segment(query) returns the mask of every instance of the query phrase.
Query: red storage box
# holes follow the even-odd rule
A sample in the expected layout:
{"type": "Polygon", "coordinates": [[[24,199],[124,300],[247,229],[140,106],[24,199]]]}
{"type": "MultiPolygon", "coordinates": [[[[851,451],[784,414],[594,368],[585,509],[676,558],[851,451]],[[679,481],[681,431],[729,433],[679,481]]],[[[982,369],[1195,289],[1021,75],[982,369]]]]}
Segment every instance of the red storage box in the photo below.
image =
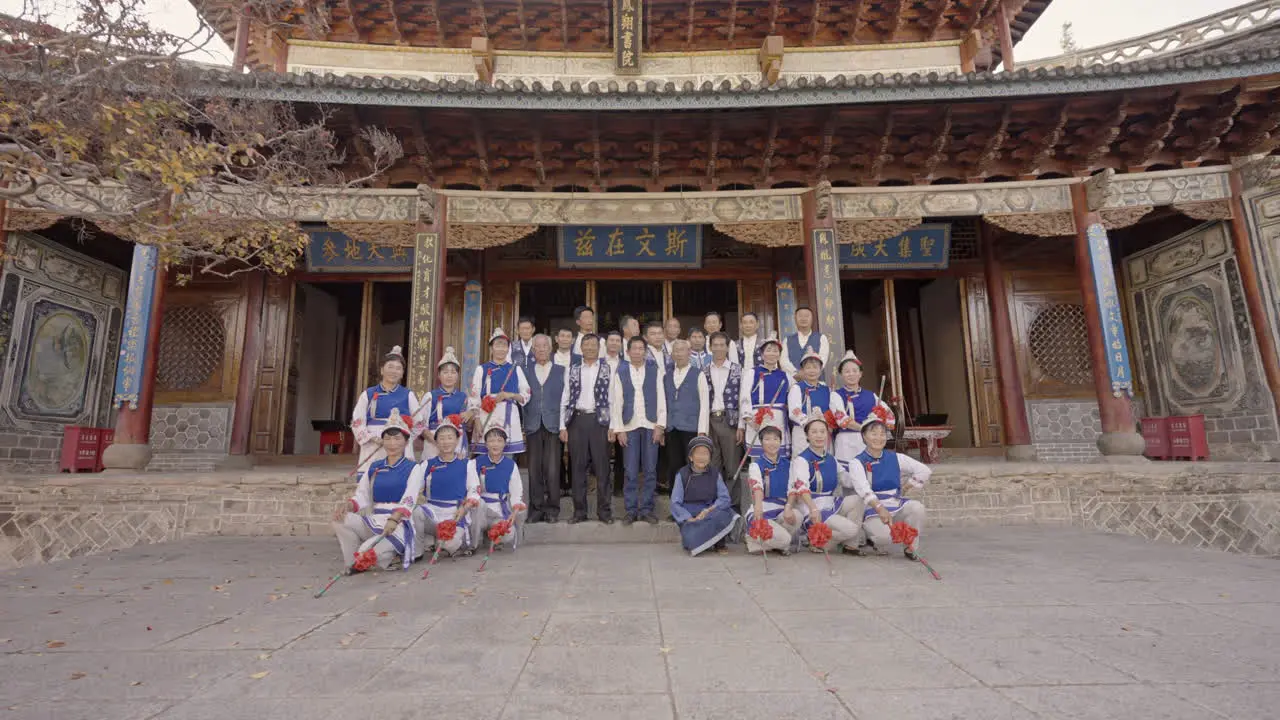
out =
{"type": "Polygon", "coordinates": [[[60,459],[60,472],[96,471],[99,466],[101,434],[101,429],[76,426],[65,426],[60,459]]]}
{"type": "Polygon", "coordinates": [[[1203,414],[1191,416],[1175,416],[1168,418],[1169,436],[1169,457],[1177,459],[1186,458],[1192,460],[1208,459],[1209,455],[1203,414]]]}
{"type": "Polygon", "coordinates": [[[1169,428],[1169,418],[1141,418],[1142,435],[1145,442],[1144,456],[1153,459],[1169,459],[1171,450],[1169,428]]]}
{"type": "Polygon", "coordinates": [[[104,470],[103,459],[106,448],[113,444],[114,438],[114,429],[101,429],[99,439],[99,448],[95,470],[97,472],[101,472],[104,470]]]}

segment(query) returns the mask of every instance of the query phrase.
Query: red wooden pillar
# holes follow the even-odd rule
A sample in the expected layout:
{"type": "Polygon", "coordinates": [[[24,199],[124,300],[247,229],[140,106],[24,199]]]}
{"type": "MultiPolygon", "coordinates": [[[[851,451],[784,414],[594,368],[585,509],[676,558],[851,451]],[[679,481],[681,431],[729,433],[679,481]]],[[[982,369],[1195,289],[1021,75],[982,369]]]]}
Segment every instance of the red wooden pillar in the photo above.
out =
{"type": "Polygon", "coordinates": [[[994,358],[997,371],[1006,457],[1014,461],[1035,461],[1038,455],[1033,444],[1027,414],[1021,375],[1018,365],[1009,310],[1007,279],[994,247],[994,230],[983,221],[980,225],[985,280],[991,323],[991,336],[994,347],[994,358]]]}
{"type": "Polygon", "coordinates": [[[835,366],[845,349],[844,317],[842,300],[837,238],[835,224],[830,202],[819,204],[817,195],[820,189],[802,195],[802,209],[805,270],[809,288],[809,304],[816,318],[816,331],[828,336],[831,354],[824,369],[828,382],[833,382],[835,366]],[[820,204],[824,211],[818,212],[820,204]]]}
{"type": "Polygon", "coordinates": [[[1011,15],[1007,11],[1007,0],[1001,0],[997,13],[997,30],[1001,48],[1002,66],[1006,72],[1011,72],[1015,69],[1013,43],[1011,35],[1011,15]]]}
{"type": "Polygon", "coordinates": [[[245,285],[246,299],[245,328],[240,363],[236,398],[229,442],[228,461],[222,464],[228,467],[251,467],[250,441],[253,413],[253,404],[256,393],[263,346],[262,329],[266,277],[265,273],[256,273],[249,277],[245,285]]]}
{"type": "Polygon", "coordinates": [[[144,470],[152,457],[149,439],[152,410],[154,402],[156,369],[167,271],[159,264],[155,247],[135,245],[118,366],[114,402],[119,408],[116,419],[114,442],[103,453],[103,465],[105,469],[144,470]]]}
{"type": "Polygon", "coordinates": [[[1251,242],[1242,198],[1243,184],[1239,169],[1230,171],[1229,179],[1231,192],[1230,207],[1232,218],[1229,223],[1234,250],[1240,271],[1244,295],[1254,336],[1257,344],[1267,383],[1272,394],[1275,407],[1280,413],[1280,358],[1268,323],[1262,291],[1259,282],[1259,274],[1251,242]]]}
{"type": "MultiPolygon", "coordinates": [[[[1119,343],[1119,348],[1110,347],[1107,333],[1103,326],[1103,316],[1095,276],[1094,259],[1089,232],[1090,226],[1096,225],[1105,243],[1105,232],[1102,228],[1100,215],[1089,207],[1086,184],[1081,182],[1071,185],[1072,206],[1075,228],[1075,263],[1081,291],[1092,369],[1102,428],[1102,433],[1097,442],[1101,453],[1111,459],[1143,460],[1145,442],[1137,430],[1130,397],[1114,389],[1109,364],[1109,355],[1115,352],[1127,353],[1119,309],[1114,309],[1117,316],[1113,324],[1119,328],[1118,335],[1110,340],[1111,344],[1119,343]]],[[[1100,272],[1110,272],[1111,257],[1109,251],[1099,261],[1109,265],[1100,272]]]]}
{"type": "Polygon", "coordinates": [[[251,28],[251,22],[248,5],[242,9],[237,19],[236,32],[234,41],[232,69],[234,73],[242,73],[246,64],[251,28]]]}

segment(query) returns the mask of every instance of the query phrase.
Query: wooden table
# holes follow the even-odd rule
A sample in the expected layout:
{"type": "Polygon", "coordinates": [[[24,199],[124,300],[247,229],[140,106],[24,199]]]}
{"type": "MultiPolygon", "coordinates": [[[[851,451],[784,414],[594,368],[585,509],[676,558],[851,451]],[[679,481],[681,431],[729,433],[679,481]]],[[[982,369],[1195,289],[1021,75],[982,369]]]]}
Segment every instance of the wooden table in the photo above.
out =
{"type": "Polygon", "coordinates": [[[909,427],[904,431],[903,442],[908,447],[916,447],[920,448],[921,460],[926,464],[933,464],[937,462],[940,445],[942,440],[950,435],[953,429],[949,424],[941,426],[923,426],[909,427]]]}

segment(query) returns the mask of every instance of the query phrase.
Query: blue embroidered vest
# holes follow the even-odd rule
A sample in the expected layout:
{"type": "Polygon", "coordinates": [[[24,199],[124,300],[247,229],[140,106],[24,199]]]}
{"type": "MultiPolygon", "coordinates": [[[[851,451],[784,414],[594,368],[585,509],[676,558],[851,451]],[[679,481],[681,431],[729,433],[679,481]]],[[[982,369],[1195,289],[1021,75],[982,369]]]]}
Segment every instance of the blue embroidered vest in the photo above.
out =
{"type": "MultiPolygon", "coordinates": [[[[732,427],[737,427],[738,423],[742,373],[741,366],[729,361],[730,372],[723,393],[723,402],[728,423],[732,427]]],[[[715,384],[712,377],[711,369],[714,363],[709,361],[703,370],[709,392],[708,403],[708,408],[714,408],[715,384]]]]}
{"type": "Polygon", "coordinates": [[[511,475],[515,470],[515,462],[509,456],[505,456],[495,464],[486,452],[486,454],[475,457],[476,471],[480,479],[482,492],[502,496],[509,494],[511,475]]]}
{"type": "MultiPolygon", "coordinates": [[[[737,363],[741,366],[746,367],[746,353],[742,338],[739,338],[736,343],[737,363]]],[[[761,342],[757,334],[752,353],[753,358],[753,366],[761,364],[761,342]]]]}
{"type": "Polygon", "coordinates": [[[382,426],[393,411],[406,415],[410,414],[409,400],[410,392],[406,387],[398,385],[389,393],[378,384],[365,390],[368,407],[366,414],[366,424],[370,426],[382,426]]]}
{"type": "MultiPolygon", "coordinates": [[[[668,418],[667,427],[671,429],[697,433],[700,410],[700,403],[703,399],[699,397],[697,389],[699,371],[690,365],[679,387],[674,384],[674,371],[664,375],[664,387],[668,418]]],[[[650,402],[646,396],[646,405],[650,402]]]]}
{"type": "Polygon", "coordinates": [[[789,381],[785,372],[780,368],[770,371],[766,370],[762,365],[756,365],[751,393],[753,407],[759,407],[767,405],[786,405],[789,381]]]}
{"type": "Polygon", "coordinates": [[[880,458],[874,458],[866,450],[856,456],[856,460],[868,473],[872,491],[878,494],[882,493],[899,494],[901,489],[901,472],[898,456],[894,451],[884,450],[880,458]]]}
{"type": "Polygon", "coordinates": [[[427,497],[432,500],[462,502],[467,496],[467,460],[455,453],[455,459],[450,462],[446,462],[440,457],[433,458],[427,462],[427,471],[428,475],[424,484],[427,485],[427,497]]]}
{"type": "Polygon", "coordinates": [[[793,367],[799,368],[805,352],[810,349],[816,353],[820,352],[821,344],[821,335],[815,331],[811,331],[808,340],[802,345],[799,340],[799,334],[797,333],[788,336],[785,341],[787,356],[793,367]]]}
{"type": "MultiPolygon", "coordinates": [[[[603,360],[598,359],[597,364],[599,368],[593,390],[595,399],[596,417],[598,424],[605,426],[609,424],[610,413],[609,402],[609,392],[611,377],[611,369],[608,363],[603,360]]],[[[578,364],[569,368],[569,379],[570,395],[567,409],[571,420],[581,394],[582,386],[582,365],[578,364]]]]}
{"type": "Polygon", "coordinates": [[[534,357],[531,344],[528,352],[525,351],[522,341],[518,339],[512,340],[509,357],[511,362],[523,369],[531,365],[534,361],[534,357]]]}
{"type": "Polygon", "coordinates": [[[465,393],[459,389],[448,393],[442,388],[438,387],[431,392],[428,426],[433,431],[437,428],[445,417],[452,414],[462,414],[466,409],[467,398],[465,393]]]}
{"type": "Polygon", "coordinates": [[[509,363],[499,365],[489,361],[482,365],[485,374],[482,382],[481,397],[502,392],[519,393],[519,373],[516,365],[509,363]]]}
{"type": "MultiPolygon", "coordinates": [[[[655,363],[646,360],[644,367],[644,376],[641,389],[645,403],[645,411],[646,419],[651,423],[656,423],[657,413],[657,385],[658,369],[655,363]]],[[[630,424],[634,415],[635,395],[632,374],[636,369],[629,364],[619,367],[619,375],[622,387],[623,397],[622,419],[624,424],[630,424]]]]}
{"type": "Polygon", "coordinates": [[[373,502],[378,504],[387,503],[399,503],[404,499],[409,478],[416,464],[402,456],[395,466],[388,466],[385,458],[372,462],[368,471],[371,482],[371,492],[373,502]]]}
{"type": "Polygon", "coordinates": [[[798,460],[808,464],[810,471],[810,491],[815,494],[829,494],[835,491],[839,483],[838,477],[839,465],[834,455],[829,452],[820,457],[810,448],[799,454],[798,460]]]}
{"type": "Polygon", "coordinates": [[[712,354],[708,351],[691,351],[690,360],[690,364],[697,369],[701,369],[712,361],[712,354]]]}
{"type": "Polygon", "coordinates": [[[820,382],[816,385],[812,385],[805,381],[798,381],[797,384],[801,391],[802,409],[807,414],[811,409],[816,407],[823,412],[829,411],[831,406],[830,397],[830,388],[824,383],[820,382]]]}
{"type": "Polygon", "coordinates": [[[842,388],[838,391],[845,403],[847,413],[856,421],[860,423],[865,422],[870,416],[880,400],[874,392],[867,389],[860,388],[857,392],[842,388]]]}
{"type": "Polygon", "coordinates": [[[790,460],[779,453],[778,462],[772,463],[764,456],[751,459],[757,466],[762,477],[764,498],[785,501],[788,496],[790,487],[790,460]]]}

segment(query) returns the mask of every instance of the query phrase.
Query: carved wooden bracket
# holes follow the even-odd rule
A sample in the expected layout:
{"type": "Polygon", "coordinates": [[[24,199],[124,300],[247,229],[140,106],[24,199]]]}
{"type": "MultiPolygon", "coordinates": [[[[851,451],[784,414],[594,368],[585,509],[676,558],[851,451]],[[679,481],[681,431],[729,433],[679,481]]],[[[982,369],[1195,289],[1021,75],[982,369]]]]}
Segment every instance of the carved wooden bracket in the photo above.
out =
{"type": "Polygon", "coordinates": [[[480,82],[487,83],[492,82],[494,72],[495,60],[493,49],[487,37],[473,37],[471,41],[471,47],[474,65],[477,77],[480,82]]]}
{"type": "Polygon", "coordinates": [[[864,244],[877,242],[894,237],[919,224],[923,221],[923,217],[909,217],[905,218],[847,219],[836,221],[836,234],[837,242],[843,244],[864,244]]]}
{"type": "Polygon", "coordinates": [[[1280,183],[1280,157],[1268,155],[1260,158],[1248,159],[1233,163],[1240,174],[1243,192],[1280,183]]]}
{"type": "Polygon", "coordinates": [[[1073,215],[1068,211],[1027,214],[990,214],[982,216],[984,220],[997,227],[1016,234],[1044,237],[1057,237],[1073,235],[1076,231],[1073,215]]]}
{"type": "Polygon", "coordinates": [[[1111,184],[1116,172],[1112,169],[1108,168],[1090,177],[1085,181],[1087,204],[1089,211],[1098,211],[1107,205],[1108,199],[1117,193],[1111,184]]]}
{"type": "Polygon", "coordinates": [[[763,82],[767,85],[771,85],[777,81],[782,69],[784,54],[784,36],[770,35],[765,38],[760,49],[758,59],[763,82]]]}
{"type": "Polygon", "coordinates": [[[417,226],[413,223],[345,221],[332,220],[327,223],[330,227],[343,233],[354,240],[374,246],[397,247],[413,247],[416,240],[417,226]]]}
{"type": "Polygon", "coordinates": [[[419,223],[425,225],[430,225],[434,223],[436,219],[437,209],[438,204],[441,200],[437,196],[433,189],[426,185],[417,185],[418,196],[417,209],[417,218],[419,223]]]}
{"type": "Polygon", "coordinates": [[[59,214],[20,208],[11,205],[4,216],[5,220],[3,230],[17,232],[33,232],[46,229],[57,223],[62,218],[59,214]]]}
{"type": "Polygon", "coordinates": [[[1212,200],[1207,201],[1173,204],[1173,209],[1190,218],[1203,221],[1228,220],[1233,218],[1230,200],[1212,200]]]}
{"type": "Polygon", "coordinates": [[[1112,230],[1128,227],[1136,223],[1152,211],[1154,206],[1143,205],[1137,206],[1110,208],[1104,208],[1098,211],[1105,229],[1112,230]]]}
{"type": "Polygon", "coordinates": [[[830,182],[826,180],[822,180],[815,188],[815,214],[818,219],[825,219],[830,216],[832,209],[832,186],[830,182]]]}
{"type": "Polygon", "coordinates": [[[755,223],[718,223],[713,225],[714,229],[741,242],[754,245],[772,247],[800,246],[803,242],[803,230],[801,222],[757,222],[755,223]]]}
{"type": "Polygon", "coordinates": [[[481,249],[506,245],[514,243],[537,231],[539,225],[457,225],[449,228],[446,240],[447,247],[454,249],[481,249]]]}

